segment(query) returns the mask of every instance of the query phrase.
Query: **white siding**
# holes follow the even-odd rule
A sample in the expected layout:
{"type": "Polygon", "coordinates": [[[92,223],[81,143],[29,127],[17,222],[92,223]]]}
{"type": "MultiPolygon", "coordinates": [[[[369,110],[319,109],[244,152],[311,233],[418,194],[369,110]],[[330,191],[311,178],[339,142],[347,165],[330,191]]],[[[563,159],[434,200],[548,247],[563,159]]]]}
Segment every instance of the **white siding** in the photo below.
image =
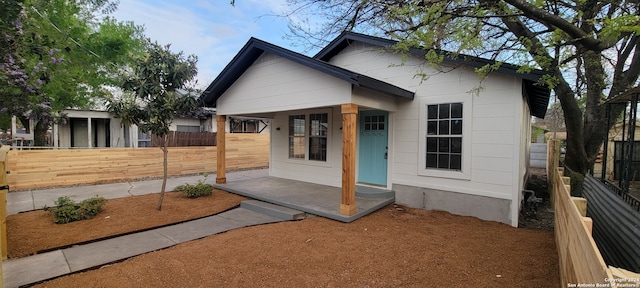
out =
{"type": "Polygon", "coordinates": [[[342,167],[342,129],[342,117],[340,107],[331,107],[328,112],[331,114],[327,152],[327,161],[293,160],[288,157],[288,115],[313,113],[326,111],[326,109],[318,110],[301,110],[284,113],[278,113],[271,121],[271,144],[270,167],[270,176],[291,179],[308,182],[332,186],[341,187],[342,167]]]}
{"type": "Polygon", "coordinates": [[[264,53],[244,73],[220,98],[217,103],[217,114],[222,115],[235,115],[304,109],[319,107],[328,107],[351,102],[351,84],[347,82],[321,72],[268,53],[264,53]]]}
{"type": "Polygon", "coordinates": [[[519,128],[520,137],[519,138],[519,155],[514,155],[519,161],[519,168],[516,175],[514,175],[514,185],[518,188],[513,192],[515,193],[514,198],[516,201],[512,202],[512,209],[511,214],[512,226],[518,226],[518,218],[522,203],[523,195],[522,191],[526,188],[526,183],[528,176],[528,170],[530,166],[531,129],[531,122],[530,109],[524,100],[521,105],[522,116],[521,119],[521,124],[519,128]]]}
{"type": "Polygon", "coordinates": [[[199,119],[193,118],[184,118],[178,117],[180,118],[175,118],[171,124],[169,130],[172,131],[177,131],[177,127],[178,125],[183,126],[196,126],[200,127],[201,126],[200,121],[199,119]]]}
{"type": "Polygon", "coordinates": [[[394,130],[392,135],[391,176],[392,183],[512,200],[512,226],[517,217],[523,178],[523,153],[526,148],[526,126],[529,121],[528,107],[522,98],[522,82],[518,78],[499,74],[492,74],[480,83],[477,75],[472,69],[460,68],[444,73],[439,73],[433,69],[418,70],[423,60],[409,58],[405,65],[395,66],[402,63],[400,56],[382,53],[381,48],[356,44],[347,48],[331,59],[331,63],[396,85],[408,90],[415,91],[415,101],[398,103],[394,119],[394,130]],[[478,95],[470,96],[463,109],[472,109],[472,119],[463,119],[465,125],[472,125],[471,133],[463,135],[463,141],[471,141],[471,151],[465,151],[463,157],[471,157],[469,179],[456,179],[448,177],[419,176],[419,152],[420,118],[420,105],[433,99],[459,99],[481,84],[483,89],[478,95]],[[427,80],[413,77],[419,72],[424,72],[431,76],[427,80]]]}
{"type": "Polygon", "coordinates": [[[356,104],[361,107],[366,107],[379,110],[390,111],[392,112],[397,110],[396,97],[378,92],[368,89],[360,87],[354,87],[353,90],[352,99],[351,103],[356,104]]]}

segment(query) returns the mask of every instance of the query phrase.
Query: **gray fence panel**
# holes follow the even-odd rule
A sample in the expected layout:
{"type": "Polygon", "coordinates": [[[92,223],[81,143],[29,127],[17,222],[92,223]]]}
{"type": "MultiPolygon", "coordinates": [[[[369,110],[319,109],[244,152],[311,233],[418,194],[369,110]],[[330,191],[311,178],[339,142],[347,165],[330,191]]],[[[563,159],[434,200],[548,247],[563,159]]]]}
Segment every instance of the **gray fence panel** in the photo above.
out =
{"type": "Polygon", "coordinates": [[[611,191],[601,182],[590,175],[586,175],[584,183],[583,195],[587,200],[587,216],[592,218],[593,222],[593,237],[605,261],[609,265],[626,269],[635,272],[640,273],[640,213],[632,208],[611,191]]]}
{"type": "Polygon", "coordinates": [[[546,168],[547,154],[547,144],[545,143],[531,143],[530,150],[530,167],[539,168],[546,168]]]}

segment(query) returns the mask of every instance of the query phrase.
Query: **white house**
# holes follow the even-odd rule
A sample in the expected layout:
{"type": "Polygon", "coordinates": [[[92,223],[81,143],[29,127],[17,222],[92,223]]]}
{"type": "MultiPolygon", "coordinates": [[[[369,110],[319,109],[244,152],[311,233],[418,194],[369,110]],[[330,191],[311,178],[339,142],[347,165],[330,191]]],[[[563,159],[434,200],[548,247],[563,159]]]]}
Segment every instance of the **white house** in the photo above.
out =
{"type": "MultiPolygon", "coordinates": [[[[67,109],[62,111],[67,120],[64,123],[54,124],[53,130],[54,140],[54,146],[65,148],[72,147],[76,148],[81,147],[93,147],[97,148],[106,147],[150,147],[151,138],[150,134],[141,132],[135,125],[129,126],[122,126],[119,118],[116,118],[107,111],[90,110],[67,109]]],[[[206,119],[202,119],[187,117],[179,117],[175,118],[170,127],[170,131],[181,131],[192,132],[211,131],[210,127],[215,127],[215,120],[209,115],[206,119]]]]}
{"type": "Polygon", "coordinates": [[[342,188],[341,214],[355,214],[355,185],[394,191],[396,203],[419,208],[441,210],[517,225],[523,190],[527,176],[530,139],[531,116],[544,117],[549,99],[550,90],[535,84],[544,72],[516,73],[517,67],[505,64],[481,81],[473,69],[492,61],[462,56],[446,61],[447,72],[440,72],[424,64],[424,51],[415,49],[402,66],[402,56],[384,49],[396,43],[389,40],[345,31],[315,56],[310,57],[252,38],[201,95],[205,105],[217,108],[218,121],[231,117],[257,117],[270,119],[270,176],[328,185],[342,188]],[[415,76],[419,73],[430,75],[426,80],[415,76]],[[480,93],[469,93],[480,86],[480,93]]]}
{"type": "MultiPolygon", "coordinates": [[[[67,120],[54,124],[51,128],[51,141],[53,147],[66,148],[84,148],[151,147],[151,137],[149,133],[144,133],[135,126],[122,126],[119,118],[115,117],[107,111],[98,110],[66,109],[60,112],[67,120]]],[[[217,127],[215,119],[215,110],[210,110],[205,118],[183,117],[176,117],[170,126],[170,131],[197,132],[217,132],[217,127]]],[[[226,123],[225,132],[230,133],[268,133],[268,120],[242,117],[235,117],[226,123]]],[[[15,116],[12,121],[12,134],[14,139],[33,141],[33,134],[30,130],[22,134],[17,127],[15,116]]]]}

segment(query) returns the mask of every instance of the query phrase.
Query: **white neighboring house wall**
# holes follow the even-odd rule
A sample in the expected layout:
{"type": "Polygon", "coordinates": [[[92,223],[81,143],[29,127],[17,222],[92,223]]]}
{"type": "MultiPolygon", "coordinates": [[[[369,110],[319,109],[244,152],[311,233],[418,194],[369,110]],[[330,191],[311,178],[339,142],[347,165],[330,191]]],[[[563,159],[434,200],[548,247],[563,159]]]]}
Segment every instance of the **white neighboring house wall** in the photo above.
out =
{"type": "Polygon", "coordinates": [[[57,130],[57,141],[54,141],[54,146],[63,148],[76,147],[98,148],[103,147],[125,147],[124,142],[124,130],[120,125],[121,123],[119,118],[113,118],[111,114],[105,111],[68,109],[61,112],[67,115],[66,123],[59,123],[54,125],[54,130],[57,130]]]}
{"type": "MultiPolygon", "coordinates": [[[[139,147],[140,136],[138,127],[134,124],[129,127],[123,127],[119,118],[115,118],[107,111],[67,109],[63,111],[69,119],[64,123],[54,125],[56,147],[64,148],[77,147],[104,147],[121,148],[128,147],[135,148],[139,147]]],[[[210,127],[215,127],[215,120],[211,114],[208,118],[203,120],[194,118],[179,117],[174,120],[170,127],[171,132],[179,130],[186,131],[195,131],[197,126],[198,132],[205,131],[212,131],[210,127]]]]}
{"type": "MultiPolygon", "coordinates": [[[[27,141],[33,141],[34,139],[34,135],[33,130],[29,131],[25,131],[25,133],[20,133],[22,132],[18,130],[17,125],[17,118],[16,116],[12,116],[11,121],[11,125],[12,145],[17,146],[24,146],[27,141]]],[[[29,120],[30,124],[29,123],[30,128],[35,126],[35,122],[33,120],[29,120]]]]}

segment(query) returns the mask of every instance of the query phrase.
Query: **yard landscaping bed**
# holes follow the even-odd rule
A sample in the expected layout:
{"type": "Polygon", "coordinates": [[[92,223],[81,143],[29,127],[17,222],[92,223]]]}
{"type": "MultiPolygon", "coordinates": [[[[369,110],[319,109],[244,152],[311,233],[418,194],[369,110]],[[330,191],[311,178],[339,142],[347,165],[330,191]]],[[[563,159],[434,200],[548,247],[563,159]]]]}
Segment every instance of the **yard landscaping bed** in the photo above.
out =
{"type": "Polygon", "coordinates": [[[57,248],[127,233],[171,224],[215,214],[233,208],[246,198],[219,190],[214,190],[213,195],[192,199],[184,197],[178,192],[166,192],[161,211],[156,210],[159,194],[152,194],[107,200],[103,210],[94,219],[73,222],[65,224],[55,224],[51,212],[39,210],[11,215],[7,216],[7,241],[9,258],[18,258],[57,248]]]}
{"type": "MultiPolygon", "coordinates": [[[[170,248],[134,257],[119,263],[41,283],[38,287],[559,287],[558,261],[553,232],[529,229],[519,229],[500,223],[480,220],[476,218],[453,215],[447,212],[422,210],[390,205],[370,215],[348,224],[317,217],[294,222],[284,222],[239,229],[174,246],[170,248]]],[[[128,198],[118,203],[133,209],[150,207],[147,220],[169,216],[156,216],[154,197],[146,203],[133,204],[140,198],[128,198]]],[[[94,225],[89,230],[104,230],[106,225],[94,225]]],[[[40,232],[47,235],[57,234],[56,230],[40,232]]],[[[113,211],[103,215],[117,216],[113,211]]],[[[110,199],[111,209],[115,209],[114,204],[110,199]]],[[[163,211],[171,211],[167,206],[163,211]]]]}

